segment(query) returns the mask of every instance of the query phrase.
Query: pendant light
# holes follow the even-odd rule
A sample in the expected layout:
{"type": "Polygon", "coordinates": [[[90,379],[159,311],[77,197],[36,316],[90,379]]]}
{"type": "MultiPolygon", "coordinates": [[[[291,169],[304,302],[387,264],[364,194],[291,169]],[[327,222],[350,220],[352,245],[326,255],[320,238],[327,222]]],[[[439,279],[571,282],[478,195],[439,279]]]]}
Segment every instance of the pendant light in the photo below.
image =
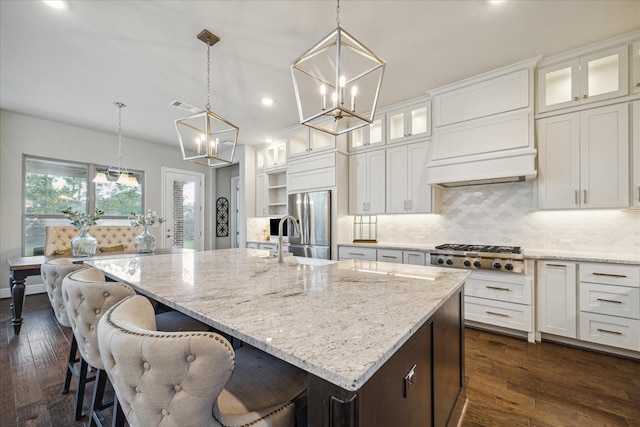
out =
{"type": "Polygon", "coordinates": [[[118,167],[110,166],[106,170],[97,172],[97,173],[93,180],[94,183],[106,184],[115,180],[116,184],[117,184],[129,187],[135,187],[139,186],[137,179],[134,175],[129,173],[129,172],[122,162],[122,133],[121,118],[122,108],[127,106],[121,102],[113,102],[118,108],[118,143],[117,166],[118,167]]]}
{"type": "Polygon", "coordinates": [[[371,51],[340,26],[340,4],[338,0],[336,11],[337,28],[319,41],[291,64],[291,69],[300,123],[335,136],[345,133],[372,123],[374,117],[386,64],[371,51]]]}
{"type": "Polygon", "coordinates": [[[207,44],[207,99],[206,110],[175,121],[175,125],[183,155],[183,159],[206,166],[223,166],[232,164],[238,137],[239,128],[211,111],[210,98],[211,85],[210,80],[210,48],[221,39],[206,29],[198,34],[197,38],[207,44]]]}

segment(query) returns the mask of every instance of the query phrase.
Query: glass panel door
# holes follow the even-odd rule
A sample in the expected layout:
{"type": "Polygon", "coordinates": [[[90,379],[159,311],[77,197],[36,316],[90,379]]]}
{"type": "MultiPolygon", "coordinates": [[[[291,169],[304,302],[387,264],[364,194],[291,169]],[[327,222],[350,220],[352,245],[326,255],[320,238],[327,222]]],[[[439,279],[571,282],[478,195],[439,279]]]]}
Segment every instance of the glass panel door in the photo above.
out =
{"type": "Polygon", "coordinates": [[[164,248],[179,248],[203,250],[203,211],[201,206],[203,198],[203,175],[186,171],[164,169],[164,216],[166,221],[163,225],[164,248]]]}

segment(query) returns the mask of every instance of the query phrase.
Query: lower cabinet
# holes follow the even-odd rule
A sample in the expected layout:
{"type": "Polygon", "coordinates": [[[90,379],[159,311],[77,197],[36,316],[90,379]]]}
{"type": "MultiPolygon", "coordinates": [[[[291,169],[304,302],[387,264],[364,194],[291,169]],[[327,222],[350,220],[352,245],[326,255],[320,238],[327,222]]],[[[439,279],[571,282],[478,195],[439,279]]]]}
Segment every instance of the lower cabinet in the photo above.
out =
{"type": "Polygon", "coordinates": [[[399,263],[417,265],[427,265],[427,252],[418,250],[388,249],[370,248],[359,246],[346,246],[340,245],[338,251],[339,255],[338,259],[342,260],[357,259],[369,261],[373,261],[393,263],[399,263]]]}
{"type": "Polygon", "coordinates": [[[339,255],[339,260],[346,260],[355,259],[372,261],[376,261],[376,248],[367,248],[351,246],[340,246],[338,251],[339,255]]]}
{"type": "Polygon", "coordinates": [[[383,262],[396,263],[403,263],[403,250],[387,249],[377,249],[377,261],[383,262]]]}
{"type": "Polygon", "coordinates": [[[538,331],[566,337],[577,338],[576,279],[576,264],[569,262],[543,261],[537,263],[537,295],[538,331]]]}

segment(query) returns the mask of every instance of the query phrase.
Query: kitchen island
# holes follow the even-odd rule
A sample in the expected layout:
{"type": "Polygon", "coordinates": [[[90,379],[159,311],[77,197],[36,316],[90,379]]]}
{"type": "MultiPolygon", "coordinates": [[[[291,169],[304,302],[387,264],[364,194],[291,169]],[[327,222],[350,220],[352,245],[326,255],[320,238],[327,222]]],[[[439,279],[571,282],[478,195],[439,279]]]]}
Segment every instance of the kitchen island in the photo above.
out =
{"type": "Polygon", "coordinates": [[[338,262],[289,257],[281,265],[265,251],[249,249],[222,250],[119,259],[92,260],[86,264],[102,269],[109,278],[127,283],[140,293],[204,322],[216,329],[308,372],[308,426],[406,426],[455,425],[464,401],[463,284],[469,272],[429,267],[380,263],[355,260],[338,262]]]}

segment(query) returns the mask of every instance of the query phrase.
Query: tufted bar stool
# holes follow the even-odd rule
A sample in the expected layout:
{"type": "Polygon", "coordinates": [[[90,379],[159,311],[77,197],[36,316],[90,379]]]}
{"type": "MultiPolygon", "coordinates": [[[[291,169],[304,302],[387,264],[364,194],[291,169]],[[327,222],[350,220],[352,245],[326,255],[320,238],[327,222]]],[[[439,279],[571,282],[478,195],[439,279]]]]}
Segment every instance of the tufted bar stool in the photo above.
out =
{"type": "Polygon", "coordinates": [[[126,284],[115,282],[107,282],[101,270],[94,268],[84,268],[68,275],[63,279],[62,292],[65,306],[78,347],[81,356],[79,378],[76,399],[75,419],[79,420],[82,416],[82,406],[86,384],[91,381],[95,380],[94,390],[89,413],[91,426],[95,422],[100,425],[104,424],[98,412],[111,406],[113,402],[103,403],[103,396],[107,378],[98,345],[97,330],[98,322],[106,311],[121,300],[135,294],[134,290],[126,284]],[[95,377],[86,377],[90,366],[97,370],[95,377]]]}
{"type": "Polygon", "coordinates": [[[98,325],[98,338],[105,369],[113,385],[125,416],[131,427],[162,426],[166,427],[213,426],[289,427],[295,426],[296,402],[304,402],[306,397],[307,373],[246,345],[235,350],[225,338],[214,332],[157,332],[153,308],[148,300],[141,296],[132,296],[118,303],[103,316],[98,325]]]}
{"type": "MultiPolygon", "coordinates": [[[[57,320],[60,325],[67,328],[71,328],[71,324],[65,307],[62,292],[62,283],[64,278],[69,274],[85,267],[80,264],[73,264],[70,259],[63,258],[46,261],[41,266],[41,273],[47,294],[57,320]]],[[[73,333],[67,364],[67,370],[63,390],[63,394],[68,393],[70,386],[72,377],[75,377],[78,383],[79,373],[77,365],[81,360],[77,355],[77,342],[73,333]]]]}

